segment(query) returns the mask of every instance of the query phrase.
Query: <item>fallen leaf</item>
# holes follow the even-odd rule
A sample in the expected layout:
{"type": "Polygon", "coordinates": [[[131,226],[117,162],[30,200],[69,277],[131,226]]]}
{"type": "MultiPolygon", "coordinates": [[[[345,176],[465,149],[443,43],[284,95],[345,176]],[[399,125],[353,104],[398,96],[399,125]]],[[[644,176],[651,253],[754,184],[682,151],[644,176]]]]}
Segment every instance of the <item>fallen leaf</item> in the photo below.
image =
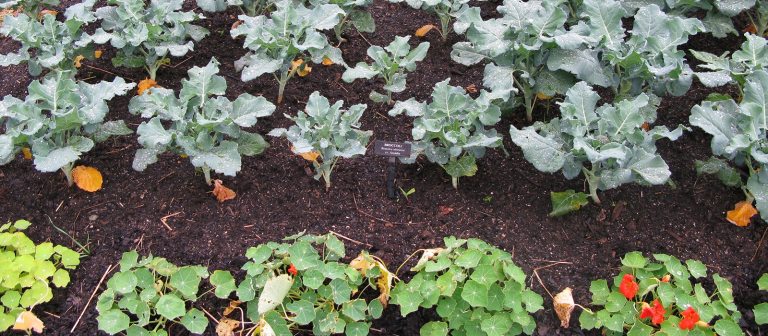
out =
{"type": "Polygon", "coordinates": [[[240,326],[240,321],[224,317],[220,319],[218,324],[215,329],[217,336],[234,336],[234,330],[240,326]]]}
{"type": "Polygon", "coordinates": [[[350,267],[358,270],[364,277],[368,269],[369,270],[378,267],[380,272],[380,276],[377,280],[377,286],[380,292],[378,299],[384,307],[386,307],[389,299],[393,281],[395,277],[387,268],[383,261],[379,258],[362,251],[361,254],[350,262],[350,267]]]}
{"type": "Polygon", "coordinates": [[[30,149],[31,148],[25,147],[23,149],[22,147],[22,152],[24,159],[28,160],[32,160],[33,156],[30,149]]]}
{"type": "Polygon", "coordinates": [[[223,314],[225,317],[232,313],[235,309],[237,309],[242,302],[237,300],[232,300],[226,308],[224,309],[223,314]]]}
{"type": "Polygon", "coordinates": [[[74,64],[76,68],[80,68],[81,66],[81,61],[82,61],[86,58],[82,55],[77,55],[74,60],[74,64]]]}
{"type": "Polygon", "coordinates": [[[29,311],[23,311],[17,318],[13,326],[12,330],[18,330],[30,332],[31,330],[38,333],[42,333],[44,328],[44,324],[36,315],[29,311]]]}
{"type": "Polygon", "coordinates": [[[751,23],[745,27],[743,31],[745,33],[747,33],[756,34],[757,30],[756,31],[756,26],[753,24],[751,23]]]}
{"type": "Polygon", "coordinates": [[[142,80],[138,83],[137,90],[138,95],[141,95],[145,92],[154,87],[160,87],[155,80],[148,78],[142,80]]]}
{"type": "Polygon", "coordinates": [[[92,192],[96,192],[102,188],[103,178],[101,173],[95,168],[81,165],[76,167],[72,170],[72,176],[75,183],[79,188],[85,191],[92,192]]]}
{"type": "Polygon", "coordinates": [[[232,190],[226,187],[222,183],[222,181],[217,179],[218,180],[214,180],[214,185],[213,194],[217,199],[220,203],[229,200],[236,198],[236,193],[232,190]]]}
{"type": "Polygon", "coordinates": [[[424,37],[427,33],[433,29],[436,29],[436,26],[429,24],[428,24],[418,28],[415,32],[415,36],[420,37],[424,37]]]}
{"type": "MultiPolygon", "coordinates": [[[[316,162],[320,155],[321,154],[317,151],[312,151],[301,153],[297,153],[297,155],[298,155],[304,159],[311,162],[316,162]]],[[[294,146],[291,146],[291,151],[296,152],[294,146]]]]}
{"type": "Polygon", "coordinates": [[[548,100],[552,98],[552,96],[547,95],[541,92],[537,92],[536,96],[538,100],[548,100]]]}
{"type": "Polygon", "coordinates": [[[102,50],[98,49],[97,48],[94,52],[94,58],[98,59],[102,56],[103,52],[102,50]]]}
{"type": "Polygon", "coordinates": [[[752,205],[752,203],[747,201],[742,201],[735,204],[734,210],[728,211],[726,219],[731,223],[741,227],[749,226],[751,217],[757,214],[758,212],[752,205]]]}
{"type": "Polygon", "coordinates": [[[58,13],[58,11],[53,10],[49,10],[45,9],[47,10],[41,10],[38,14],[38,20],[42,20],[44,16],[48,15],[52,15],[55,17],[58,13]]]}
{"type": "Polygon", "coordinates": [[[453,208],[446,206],[442,206],[442,205],[438,207],[438,215],[441,216],[445,216],[453,212],[454,210],[453,208]]]}
{"type": "Polygon", "coordinates": [[[476,85],[475,84],[471,84],[465,88],[465,91],[468,93],[476,93],[477,91],[476,85]]]}
{"type": "Polygon", "coordinates": [[[650,129],[650,124],[648,122],[644,122],[641,126],[641,130],[642,129],[645,131],[649,131],[650,129]]]}
{"type": "Polygon", "coordinates": [[[574,309],[575,305],[574,300],[572,294],[572,289],[568,287],[553,297],[553,302],[554,308],[557,315],[561,322],[561,327],[568,328],[571,314],[574,309]]]}
{"type": "Polygon", "coordinates": [[[326,66],[329,66],[334,64],[334,62],[332,60],[327,57],[323,57],[322,64],[326,66]]]}

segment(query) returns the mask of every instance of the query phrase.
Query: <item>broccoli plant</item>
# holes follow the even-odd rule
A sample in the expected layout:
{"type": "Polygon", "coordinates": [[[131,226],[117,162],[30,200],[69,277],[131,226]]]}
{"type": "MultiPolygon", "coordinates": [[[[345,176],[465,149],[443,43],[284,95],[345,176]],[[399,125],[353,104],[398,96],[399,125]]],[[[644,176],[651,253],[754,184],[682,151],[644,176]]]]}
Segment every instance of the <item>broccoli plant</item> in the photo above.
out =
{"type": "Polygon", "coordinates": [[[357,31],[371,33],[375,32],[375,22],[371,14],[366,8],[372,4],[374,0],[309,0],[313,7],[325,4],[334,4],[339,6],[344,12],[343,16],[333,29],[338,42],[341,43],[347,41],[341,36],[350,26],[354,27],[357,31]]]}
{"type": "MultiPolygon", "coordinates": [[[[35,319],[31,311],[35,306],[50,301],[53,297],[51,284],[58,288],[66,287],[70,281],[69,270],[75,269],[80,263],[80,254],[66,247],[48,242],[37,244],[22,232],[32,224],[24,219],[17,221],[0,225],[0,272],[3,280],[0,284],[0,332],[4,332],[18,320],[24,321],[24,314],[29,314],[35,319]]],[[[42,322],[40,324],[38,333],[42,333],[42,322]]]]}
{"type": "Polygon", "coordinates": [[[706,162],[698,162],[697,167],[700,173],[716,174],[722,182],[729,186],[741,188],[745,194],[746,202],[750,206],[754,202],[763,219],[768,221],[768,170],[765,165],[768,161],[768,140],[765,135],[768,130],[768,108],[765,103],[768,99],[768,73],[764,70],[757,70],[745,78],[743,99],[738,103],[732,99],[705,101],[693,107],[689,122],[712,135],[711,146],[712,153],[719,158],[713,158],[706,162]],[[742,173],[727,162],[743,169],[746,180],[742,179],[742,173]]]}
{"type": "Polygon", "coordinates": [[[583,29],[583,25],[574,27],[571,32],[567,32],[564,26],[569,16],[565,1],[549,1],[535,0],[524,2],[520,0],[509,0],[497,9],[502,17],[485,20],[481,18],[479,8],[470,8],[461,15],[455,25],[457,32],[466,32],[467,41],[458,42],[453,47],[451,54],[452,60],[465,65],[473,65],[486,60],[491,61],[485,67],[483,85],[490,90],[492,99],[501,99],[508,108],[524,105],[528,121],[532,121],[534,108],[538,99],[546,99],[557,94],[562,94],[575,83],[574,75],[563,70],[547,68],[547,63],[554,53],[566,48],[580,48],[582,44],[573,32],[583,29]]]}
{"type": "Polygon", "coordinates": [[[25,14],[12,15],[6,16],[0,28],[0,34],[7,36],[18,42],[21,46],[17,52],[4,55],[0,55],[0,66],[4,66],[27,63],[29,73],[34,76],[40,75],[44,69],[55,70],[74,70],[79,57],[93,58],[93,48],[89,43],[80,41],[83,34],[81,27],[90,22],[95,21],[95,16],[88,14],[95,1],[91,0],[73,6],[66,11],[66,22],[57,21],[55,15],[48,14],[44,15],[38,20],[25,14]]]}
{"type": "Polygon", "coordinates": [[[36,17],[40,14],[47,8],[51,8],[56,7],[60,5],[60,0],[8,0],[0,3],[0,9],[10,9],[17,10],[31,17],[36,17]]]}
{"type": "Polygon", "coordinates": [[[472,99],[463,88],[448,85],[450,78],[436,84],[433,90],[431,103],[418,102],[413,98],[403,102],[397,102],[388,114],[394,116],[404,113],[412,117],[417,117],[413,124],[412,135],[414,140],[411,157],[401,160],[408,163],[414,162],[418,155],[424,154],[430,162],[439,164],[451,177],[453,187],[458,188],[459,177],[472,176],[477,172],[477,159],[484,156],[487,148],[494,148],[502,146],[502,141],[495,129],[485,127],[495,125],[500,119],[501,112],[498,106],[491,104],[488,93],[483,91],[477,99],[472,99]]]}
{"type": "Polygon", "coordinates": [[[226,85],[225,79],[217,74],[219,70],[218,63],[214,57],[205,67],[194,67],[188,71],[189,79],[182,80],[182,88],[177,98],[173,90],[162,88],[151,88],[149,93],[132,98],[129,104],[129,112],[150,120],[141,123],[137,129],[138,141],[142,147],[136,153],[133,163],[133,168],[138,171],[143,171],[148,165],[156,162],[159,154],[169,151],[187,155],[193,166],[202,170],[206,183],[211,186],[210,170],[229,176],[234,176],[241,168],[241,155],[251,156],[259,154],[269,145],[259,134],[245,131],[242,128],[255,126],[258,118],[271,115],[276,107],[263,97],[256,97],[246,93],[231,101],[225,97],[226,85]]]}
{"type": "Polygon", "coordinates": [[[461,13],[469,8],[469,0],[395,0],[389,0],[390,2],[399,3],[404,1],[411,7],[415,9],[420,9],[433,14],[437,16],[440,22],[439,32],[443,41],[446,41],[452,30],[451,26],[453,22],[461,13]]]}
{"type": "Polygon", "coordinates": [[[689,36],[705,30],[700,20],[693,18],[684,18],[664,13],[658,5],[652,4],[640,8],[633,17],[633,28],[628,33],[623,27],[622,19],[627,13],[620,1],[584,0],[580,11],[582,20],[571,27],[568,33],[560,39],[560,49],[554,50],[547,60],[547,67],[551,70],[562,70],[572,73],[579,79],[595,85],[611,88],[617,98],[633,97],[643,92],[651,92],[660,96],[668,94],[678,96],[686,93],[691,84],[693,72],[685,61],[684,52],[678,48],[687,42],[689,36]]]}
{"type": "Polygon", "coordinates": [[[349,68],[343,73],[342,78],[345,82],[349,83],[360,78],[370,79],[374,77],[379,77],[383,79],[385,84],[384,88],[387,93],[386,95],[380,93],[376,91],[372,91],[369,96],[372,101],[380,103],[385,102],[389,104],[394,104],[392,97],[392,92],[401,92],[405,90],[406,86],[406,72],[414,71],[416,67],[416,62],[422,61],[426,56],[429,46],[429,42],[422,42],[412,51],[408,43],[410,36],[403,37],[397,36],[394,41],[384,48],[377,46],[368,47],[367,54],[375,63],[369,64],[362,62],[358,63],[354,68],[349,68]]]}
{"type": "Polygon", "coordinates": [[[221,298],[227,298],[234,292],[242,304],[246,305],[245,315],[251,323],[247,334],[274,335],[291,335],[299,330],[312,330],[313,335],[326,336],[333,334],[357,335],[361,336],[368,335],[372,320],[379,317],[387,303],[393,276],[379,259],[364,252],[348,264],[340,262],[346,255],[345,245],[333,234],[319,236],[299,234],[285,238],[282,243],[271,242],[249,248],[246,252],[247,261],[242,268],[246,274],[239,286],[229,271],[215,271],[210,280],[215,288],[215,295],[221,298]],[[379,299],[365,300],[366,294],[378,289],[379,299]]]}
{"type": "Polygon", "coordinates": [[[309,9],[302,4],[296,5],[291,0],[282,0],[276,4],[277,8],[270,17],[262,16],[254,17],[242,16],[238,18],[244,22],[231,31],[232,37],[245,36],[244,46],[251,51],[234,63],[238,71],[242,71],[241,79],[246,82],[268,73],[272,74],[279,84],[277,103],[282,103],[285,87],[288,81],[296,74],[305,75],[309,69],[308,60],[318,64],[326,58],[335,63],[344,64],[340,49],[330,46],[326,36],[321,33],[322,30],[332,29],[345,13],[339,6],[331,4],[320,5],[309,9]]]}
{"type": "MultiPolygon", "coordinates": [[[[656,117],[656,104],[644,93],[633,99],[596,107],[600,98],[586,82],[579,82],[568,90],[565,99],[560,105],[561,118],[554,118],[549,123],[538,122],[521,130],[512,125],[510,131],[512,141],[521,148],[526,159],[541,171],[551,173],[561,170],[568,180],[583,174],[589,187],[589,195],[595,203],[601,203],[596,191],[616,188],[623,184],[634,182],[645,185],[659,185],[667,182],[671,174],[668,165],[656,151],[656,141],[662,138],[675,140],[682,134],[683,126],[671,131],[664,126],[659,126],[646,130],[642,125],[653,123],[656,117]]],[[[571,191],[561,193],[552,193],[553,209],[551,216],[562,215],[575,210],[587,203],[585,194],[571,191]]]]}
{"type": "Polygon", "coordinates": [[[410,270],[416,273],[409,282],[398,282],[392,292],[392,303],[399,305],[401,315],[405,316],[421,308],[435,308],[440,320],[428,322],[421,327],[420,332],[421,336],[440,335],[518,335],[523,334],[532,335],[537,323],[531,315],[543,308],[543,298],[526,286],[526,275],[522,269],[515,264],[510,254],[479,239],[458,239],[454,237],[444,237],[445,247],[425,249],[418,263],[410,270]]]}
{"type": "Polygon", "coordinates": [[[723,38],[730,34],[738,35],[738,31],[733,24],[733,18],[743,12],[755,6],[755,0],[734,1],[730,0],[699,0],[695,1],[683,0],[671,0],[667,1],[622,1],[623,7],[628,10],[627,13],[632,13],[643,6],[651,4],[657,4],[666,14],[684,17],[699,17],[704,28],[704,32],[711,33],[714,37],[723,38]],[[703,16],[698,13],[705,12],[703,16]]]}
{"type": "Polygon", "coordinates": [[[292,152],[312,162],[316,172],[314,178],[318,180],[322,177],[325,182],[327,192],[331,186],[331,174],[339,160],[365,154],[367,145],[372,132],[359,130],[360,125],[359,121],[368,105],[362,104],[353,105],[347,110],[342,109],[344,101],[339,100],[330,106],[329,100],[316,91],[310,95],[304,112],[300,111],[296,117],[284,115],[295,123],[289,129],[277,128],[271,131],[268,135],[278,137],[284,136],[292,143],[292,152]]]}
{"type": "Polygon", "coordinates": [[[766,48],[768,41],[763,37],[747,33],[740,49],[734,52],[729,56],[727,52],[719,56],[707,52],[691,50],[692,55],[703,63],[698,66],[709,71],[697,72],[695,74],[702,84],[709,87],[718,87],[727,84],[732,83],[736,84],[739,89],[739,97],[743,96],[743,89],[746,77],[758,70],[764,69],[768,64],[768,48],[766,48]]]}
{"type": "Polygon", "coordinates": [[[196,308],[186,308],[197,300],[201,280],[209,277],[207,268],[199,265],[189,266],[177,266],[162,258],[149,256],[139,259],[139,255],[135,250],[123,254],[119,264],[121,268],[106,282],[107,288],[99,297],[96,304],[98,328],[111,336],[123,332],[129,335],[168,335],[167,325],[171,322],[181,325],[187,330],[196,334],[202,334],[208,326],[208,320],[202,311],[196,308]]]}
{"type": "Polygon", "coordinates": [[[96,16],[102,20],[101,27],[97,29],[93,35],[88,35],[85,41],[103,44],[108,42],[117,49],[117,55],[112,59],[113,65],[135,68],[144,68],[152,81],[156,79],[157,71],[161,66],[166,65],[170,62],[169,56],[181,57],[194,49],[194,41],[199,41],[209,33],[205,28],[191,24],[191,22],[204,17],[189,11],[181,11],[184,0],[152,0],[148,4],[141,0],[108,0],[109,5],[96,9],[96,16]]]}
{"type": "Polygon", "coordinates": [[[0,165],[10,162],[18,152],[25,148],[30,148],[36,169],[42,172],[63,171],[70,186],[73,184],[72,168],[81,155],[91,150],[95,143],[103,141],[113,135],[123,135],[133,133],[122,121],[105,121],[108,110],[107,102],[115,96],[122,95],[136,85],[132,83],[127,83],[120,77],[115,78],[112,82],[104,81],[94,84],[74,80],[69,72],[59,71],[52,73],[41,81],[35,80],[28,87],[29,95],[23,100],[8,95],[0,103],[0,121],[5,127],[5,133],[0,135],[0,165]]]}
{"type": "Polygon", "coordinates": [[[203,10],[209,12],[220,12],[226,10],[227,7],[232,6],[237,6],[241,11],[244,14],[251,17],[268,14],[273,9],[275,4],[275,0],[196,0],[197,5],[203,10]]]}

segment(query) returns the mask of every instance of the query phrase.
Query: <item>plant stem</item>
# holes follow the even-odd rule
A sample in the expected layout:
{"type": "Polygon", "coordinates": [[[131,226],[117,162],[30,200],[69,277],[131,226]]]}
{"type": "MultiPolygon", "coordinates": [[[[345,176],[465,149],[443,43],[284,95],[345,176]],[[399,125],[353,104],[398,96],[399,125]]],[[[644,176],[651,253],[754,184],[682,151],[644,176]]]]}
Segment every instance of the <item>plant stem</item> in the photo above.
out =
{"type": "Polygon", "coordinates": [[[449,15],[445,14],[438,14],[440,20],[441,26],[440,30],[441,32],[442,41],[446,43],[449,33],[450,35],[451,29],[450,24],[451,18],[449,15]]]}
{"type": "Polygon", "coordinates": [[[452,176],[451,179],[453,188],[455,189],[459,189],[458,188],[459,177],[452,176]]]}
{"type": "Polygon", "coordinates": [[[582,171],[585,175],[587,177],[587,181],[590,193],[589,195],[596,204],[601,204],[601,201],[598,196],[597,191],[599,182],[599,178],[595,176],[594,171],[597,168],[593,167],[591,171],[586,169],[587,168],[582,167],[582,171]]]}
{"type": "Polygon", "coordinates": [[[68,185],[69,186],[71,187],[73,184],[74,183],[72,175],[73,163],[69,163],[61,168],[61,169],[64,173],[66,177],[68,185]]]}
{"type": "Polygon", "coordinates": [[[211,179],[210,174],[211,169],[205,163],[202,168],[202,169],[206,183],[210,186],[212,183],[211,179]]]}

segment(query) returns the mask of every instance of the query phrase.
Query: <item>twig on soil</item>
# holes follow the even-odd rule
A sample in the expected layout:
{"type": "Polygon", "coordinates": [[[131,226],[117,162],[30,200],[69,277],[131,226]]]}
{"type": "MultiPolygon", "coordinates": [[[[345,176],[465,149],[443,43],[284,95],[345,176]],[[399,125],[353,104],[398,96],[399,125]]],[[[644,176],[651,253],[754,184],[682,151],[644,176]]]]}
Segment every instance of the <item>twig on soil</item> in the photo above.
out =
{"type": "Polygon", "coordinates": [[[218,319],[217,319],[205,309],[201,307],[200,309],[210,318],[218,324],[219,323],[220,323],[218,319]]]}
{"type": "Polygon", "coordinates": [[[135,81],[134,79],[126,76],[121,76],[113,72],[100,68],[88,65],[84,65],[87,67],[91,69],[109,74],[116,76],[125,78],[131,81],[135,81]]]}
{"type": "Polygon", "coordinates": [[[108,274],[112,271],[117,268],[117,265],[109,265],[107,269],[103,275],[94,289],[81,313],[73,326],[70,331],[72,334],[76,328],[87,310],[92,300],[96,293],[108,274]]]}
{"type": "Polygon", "coordinates": [[[48,315],[56,318],[59,319],[61,318],[61,316],[53,314],[54,313],[50,313],[46,311],[44,311],[42,312],[48,315]]]}
{"type": "Polygon", "coordinates": [[[364,245],[370,248],[373,248],[374,246],[370,244],[361,242],[350,238],[340,234],[333,231],[328,231],[332,234],[338,237],[349,241],[360,245],[364,245]]]}
{"type": "Polygon", "coordinates": [[[533,273],[542,287],[543,287],[549,296],[553,299],[554,299],[554,297],[544,284],[538,273],[538,270],[540,270],[552,267],[561,264],[573,264],[572,262],[558,261],[552,261],[551,264],[533,269],[533,273]]]}
{"type": "Polygon", "coordinates": [[[161,221],[164,226],[170,231],[173,231],[173,229],[168,225],[167,220],[172,217],[178,216],[178,215],[182,213],[180,211],[175,213],[167,215],[161,218],[161,221]]]}
{"type": "Polygon", "coordinates": [[[369,40],[359,31],[356,30],[363,40],[367,42],[370,45],[368,46],[373,46],[369,40]]]}
{"type": "Polygon", "coordinates": [[[59,205],[57,207],[54,212],[58,212],[58,211],[61,207],[63,205],[64,201],[61,201],[59,205]]]}
{"type": "Polygon", "coordinates": [[[156,183],[158,183],[158,184],[164,180],[165,179],[169,177],[174,174],[175,174],[175,171],[170,172],[172,173],[167,174],[159,179],[156,183]]]}
{"type": "Polygon", "coordinates": [[[194,56],[191,56],[186,59],[174,65],[164,65],[165,67],[172,68],[176,68],[186,62],[194,56]]]}
{"type": "Polygon", "coordinates": [[[762,245],[766,236],[766,233],[768,233],[768,228],[766,228],[766,229],[762,235],[760,240],[758,244],[755,252],[753,256],[750,261],[751,262],[753,262],[758,255],[760,251],[762,245]]]}
{"type": "Polygon", "coordinates": [[[427,222],[412,222],[408,223],[400,222],[394,222],[390,221],[380,218],[374,216],[364,211],[359,208],[356,201],[356,198],[353,194],[353,200],[357,211],[362,214],[374,219],[387,223],[394,225],[397,224],[403,225],[418,224],[422,224],[427,222]]]}

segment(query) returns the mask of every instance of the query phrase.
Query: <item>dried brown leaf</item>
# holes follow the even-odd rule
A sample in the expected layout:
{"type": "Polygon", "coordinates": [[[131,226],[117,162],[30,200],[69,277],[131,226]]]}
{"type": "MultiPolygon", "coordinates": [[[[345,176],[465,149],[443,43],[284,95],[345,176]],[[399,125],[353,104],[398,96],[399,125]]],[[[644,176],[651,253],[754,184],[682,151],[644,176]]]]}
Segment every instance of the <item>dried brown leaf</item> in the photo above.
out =
{"type": "Polygon", "coordinates": [[[217,179],[213,181],[214,183],[213,195],[216,197],[219,202],[224,202],[235,198],[236,194],[233,190],[228,188],[223,185],[222,181],[217,179]]]}

